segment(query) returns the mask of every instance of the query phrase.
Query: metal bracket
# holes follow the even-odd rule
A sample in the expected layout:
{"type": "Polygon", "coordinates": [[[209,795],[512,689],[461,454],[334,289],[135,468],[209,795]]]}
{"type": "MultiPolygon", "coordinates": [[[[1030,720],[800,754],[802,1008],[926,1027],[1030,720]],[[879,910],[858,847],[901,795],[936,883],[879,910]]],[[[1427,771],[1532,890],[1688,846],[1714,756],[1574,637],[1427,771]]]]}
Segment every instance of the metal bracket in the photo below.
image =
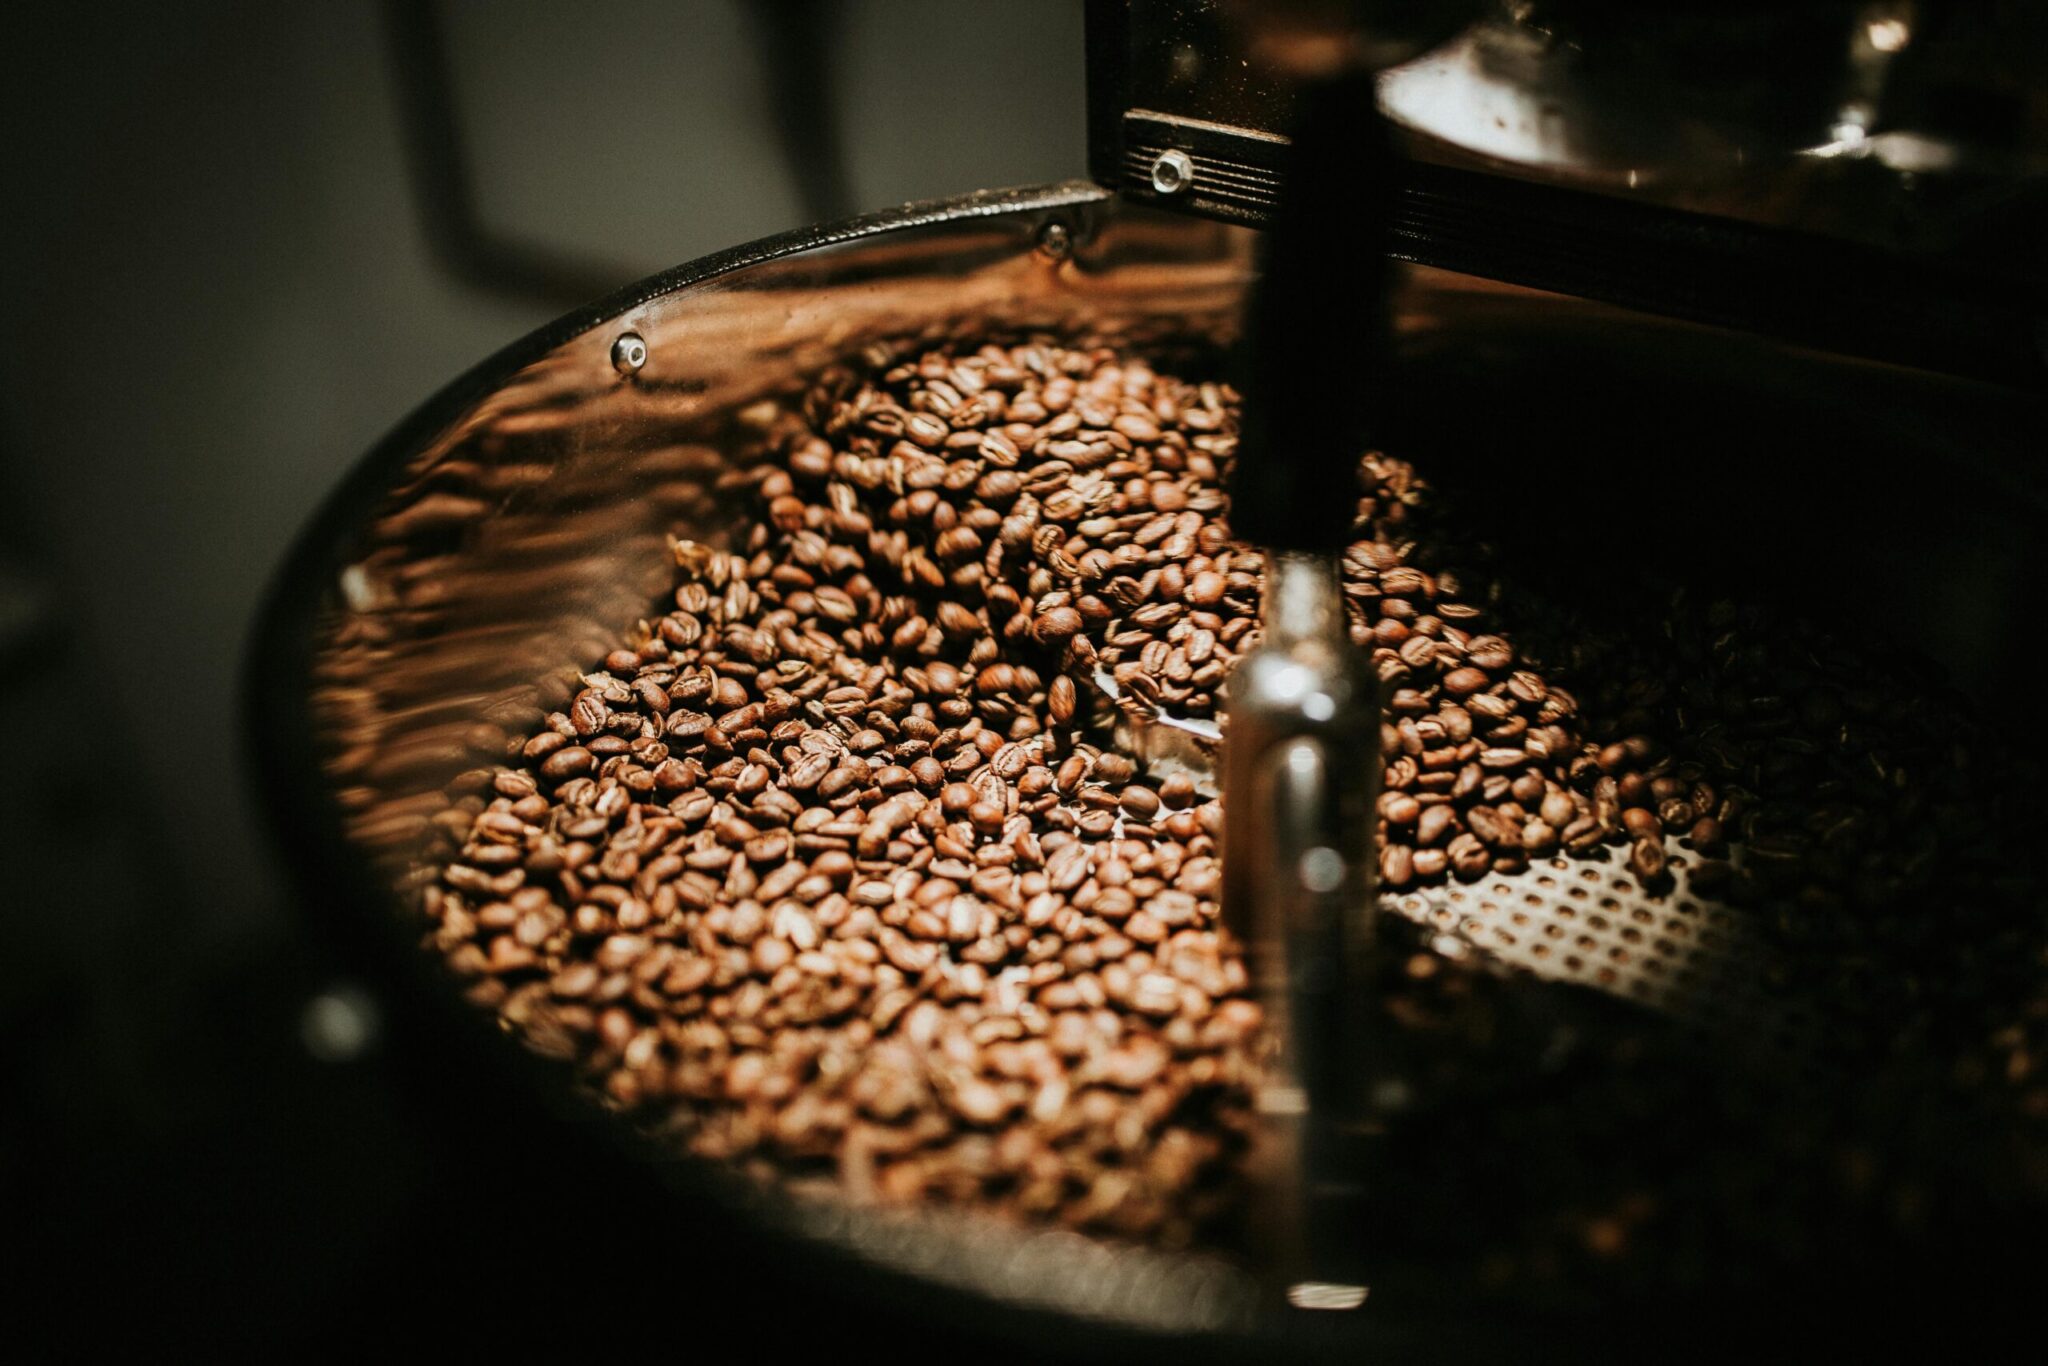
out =
{"type": "MultiPolygon", "coordinates": [[[[1722,217],[1432,160],[1430,148],[1413,140],[1395,159],[1390,251],[1396,259],[1682,319],[1758,333],[1802,346],[2040,392],[2048,389],[2048,362],[2037,336],[2048,300],[2034,285],[1975,272],[1968,262],[1938,260],[1798,230],[1722,217]]],[[[1135,88],[1131,0],[1091,0],[1088,12],[1088,84],[1091,175],[1132,200],[1249,227],[1264,227],[1275,205],[1287,140],[1263,125],[1206,121],[1148,107],[1162,92],[1135,88]]],[[[1246,116],[1275,126],[1284,115],[1277,95],[1246,116]]]]}

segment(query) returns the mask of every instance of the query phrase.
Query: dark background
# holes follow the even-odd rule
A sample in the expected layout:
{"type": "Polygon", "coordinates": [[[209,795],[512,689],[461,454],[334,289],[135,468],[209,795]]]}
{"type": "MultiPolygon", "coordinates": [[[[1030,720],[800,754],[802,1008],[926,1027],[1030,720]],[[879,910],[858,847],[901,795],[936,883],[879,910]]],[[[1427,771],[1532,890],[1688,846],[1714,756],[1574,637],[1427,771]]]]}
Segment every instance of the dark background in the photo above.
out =
{"type": "MultiPolygon", "coordinates": [[[[110,1336],[289,1348],[421,1339],[470,1345],[582,1336],[555,1296],[631,1280],[602,1239],[558,1246],[591,1191],[533,1186],[540,1156],[474,1131],[402,1085],[377,998],[306,930],[262,834],[244,761],[236,682],[258,597],[294,533],[360,454],[439,385],[511,339],[607,289],[702,254],[818,218],[977,188],[1054,181],[1084,172],[1081,0],[875,0],[750,6],[733,0],[635,0],[589,8],[532,0],[287,4],[195,0],[177,5],[11,5],[0,24],[0,895],[0,1292],[14,1335],[81,1348],[110,1336]]],[[[677,1317],[670,1348],[694,1356],[760,1303],[711,1284],[701,1240],[674,1229],[673,1261],[611,1319],[644,1325],[677,1317]]],[[[727,1277],[787,1297],[743,1257],[727,1277]]],[[[780,1331],[819,1338],[833,1325],[796,1318],[780,1331]]]]}
{"type": "MultiPolygon", "coordinates": [[[[0,1339],[29,1345],[28,1359],[130,1339],[176,1360],[194,1348],[565,1356],[653,1346],[667,1356],[719,1361],[788,1351],[960,1355],[951,1327],[863,1303],[696,1211],[494,1106],[490,1079],[431,1073],[379,991],[313,931],[267,841],[249,772],[238,682],[256,606],[295,533],[361,454],[446,381],[521,334],[624,283],[700,255],[807,222],[965,190],[1061,180],[1085,172],[1081,0],[610,0],[409,0],[16,6],[0,12],[0,938],[0,1339]]],[[[1610,451],[1628,478],[1572,492],[1578,523],[1606,530],[1568,543],[1600,572],[1634,574],[1724,530],[1703,488],[1771,487],[1774,501],[1731,518],[1759,572],[1795,598],[1855,597],[1880,614],[1881,639],[1941,657],[1981,700],[2019,678],[2047,597],[2036,521],[2000,514],[2042,502],[2035,447],[2001,471],[2015,497],[1983,497],[1958,468],[1919,469],[1924,431],[1878,439],[1910,405],[1870,382],[1800,412],[1688,411],[1689,370],[1605,405],[1609,429],[1664,432],[1682,412],[1698,468],[1610,451]],[[1640,505],[1660,505],[1659,536],[1642,535],[1640,505]],[[1794,469],[1778,450],[1821,454],[1794,469]]],[[[1604,358],[1557,352],[1526,375],[1531,431],[1579,432],[1572,405],[1604,358]]],[[[1483,450],[1510,404],[1462,401],[1475,387],[1449,372],[1450,389],[1414,398],[1447,452],[1483,450]]],[[[1998,420],[1974,404],[1937,412],[1965,450],[1998,420]]],[[[1530,442],[1514,451],[1533,480],[1555,455],[1530,442]]]]}

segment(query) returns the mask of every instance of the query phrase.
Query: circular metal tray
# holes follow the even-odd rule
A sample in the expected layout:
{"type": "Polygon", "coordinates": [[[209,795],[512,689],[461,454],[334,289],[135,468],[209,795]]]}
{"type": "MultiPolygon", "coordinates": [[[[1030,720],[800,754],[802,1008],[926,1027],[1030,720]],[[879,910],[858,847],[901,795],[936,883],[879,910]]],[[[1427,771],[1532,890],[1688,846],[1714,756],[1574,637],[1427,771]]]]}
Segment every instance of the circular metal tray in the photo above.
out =
{"type": "MultiPolygon", "coordinates": [[[[367,459],[301,539],[267,602],[249,664],[251,724],[268,807],[309,909],[371,965],[427,1075],[499,1078],[462,1094],[503,1108],[503,1124],[561,1124],[645,1200],[658,1183],[706,1227],[766,1240],[789,1271],[968,1331],[1032,1342],[1035,1353],[1248,1350],[1260,1343],[1317,1355],[1428,1346],[1433,1356],[1528,1348],[1530,1324],[1569,1322],[1658,1337],[1688,1290],[1623,1286],[1615,1303],[1567,1300],[1556,1312],[1498,1297],[1456,1257],[1390,1264],[1358,1314],[1291,1312],[1228,1259],[1143,1252],[954,1217],[903,1216],[763,1192],[651,1146],[565,1091],[562,1075],[511,1049],[420,953],[408,901],[432,875],[447,784],[509,733],[538,719],[568,669],[610,647],[664,589],[667,537],[713,538],[729,518],[735,457],[812,372],[886,336],[940,339],[1022,327],[1089,332],[1175,356],[1227,347],[1250,256],[1245,233],[1123,208],[1090,186],[1067,186],[925,206],[740,248],[645,283],[510,347],[440,393],[367,459]],[[626,333],[645,347],[638,367],[615,359],[626,333]]],[[[2039,409],[2003,395],[1872,370],[1531,293],[1417,271],[1399,304],[1413,400],[1388,444],[1442,469],[1509,439],[1527,460],[1588,461],[1571,486],[1615,485],[1614,448],[1586,438],[1590,428],[1656,438],[1704,489],[1728,471],[1696,472],[1715,442],[1746,432],[1755,463],[1853,446],[1865,471],[1941,468],[1954,516],[1917,515],[1921,554],[1905,565],[1853,524],[1864,499],[1826,484],[1827,525],[1795,480],[1758,502],[1750,550],[1799,574],[1799,544],[1772,541],[1774,520],[1825,530],[1811,556],[1892,624],[1883,648],[1933,648],[1985,696],[2016,676],[2011,627],[2039,604],[2039,409]],[[1944,596],[1925,568],[1944,555],[1998,590],[1970,629],[1897,609],[1944,596]]],[[[1682,853],[1675,887],[1650,897],[1612,863],[1572,859],[1387,900],[1446,963],[1512,968],[1488,1037],[1510,1036],[1511,1076],[1453,1099],[1440,1113],[1470,1133],[1569,1101],[1550,1044],[1685,1021],[1695,1054],[1733,1046],[1765,1074],[1800,1079],[1812,1023],[1800,999],[1777,990],[1772,945],[1739,913],[1692,894],[1682,853]]],[[[1700,544],[1672,475],[1648,483],[1675,528],[1642,559],[1700,544]]],[[[1724,535],[1707,567],[1738,591],[1751,584],[1724,535]]],[[[1456,1181],[1433,1193],[1456,1206],[1456,1181]]]]}

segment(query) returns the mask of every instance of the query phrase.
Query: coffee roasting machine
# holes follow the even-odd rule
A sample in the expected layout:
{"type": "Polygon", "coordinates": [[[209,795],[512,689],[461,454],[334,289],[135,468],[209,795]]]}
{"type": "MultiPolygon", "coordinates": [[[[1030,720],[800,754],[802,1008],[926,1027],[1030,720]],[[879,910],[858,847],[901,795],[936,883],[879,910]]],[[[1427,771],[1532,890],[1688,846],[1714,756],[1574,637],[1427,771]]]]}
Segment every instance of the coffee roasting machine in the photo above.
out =
{"type": "Polygon", "coordinates": [[[884,1305],[1059,1353],[1538,1355],[1585,1331],[1674,1351],[1761,1326],[1789,1302],[1883,1336],[1918,1297],[1981,1314],[2048,1204],[2035,1051],[2048,1046],[2048,962],[2030,851],[2015,848],[2009,902],[1919,928],[1928,975],[1974,982],[1993,943],[2006,971],[1962,1005],[1885,958],[1717,901],[1683,863],[1654,895],[1615,861],[1534,860],[1526,873],[1371,894],[1382,680],[1331,632],[1360,442],[1408,456],[1449,488],[1504,558],[1539,556],[1583,589],[1648,577],[1808,616],[1884,658],[1939,658],[1955,691],[1928,680],[1929,707],[2010,710],[2048,576],[2048,26],[2031,5],[1985,0],[1502,0],[1416,4],[1091,0],[1087,13],[1089,181],[976,194],[796,231],[692,262],[561,319],[449,384],[371,454],[298,543],[261,621],[249,689],[266,794],[309,903],[374,964],[420,1045],[489,1057],[478,1091],[512,1123],[566,1127],[578,1151],[783,1259],[783,1276],[858,1285],[884,1305]],[[1250,1252],[1233,1257],[1116,1247],[1060,1233],[780,1197],[649,1151],[484,1027],[423,954],[407,917],[457,776],[478,766],[563,660],[597,658],[666,590],[670,536],[714,537],[730,518],[734,458],[805,377],[879,339],[1039,331],[1108,335],[1169,353],[1218,357],[1245,389],[1245,443],[1233,490],[1238,532],[1270,550],[1267,649],[1231,690],[1225,900],[1283,1029],[1250,1252]],[[1870,1113],[1834,1161],[1884,1203],[1828,1223],[1801,1201],[1733,1168],[1758,1128],[1820,1132],[1858,1105],[1870,1113]],[[1942,1068],[1847,1071],[1816,1041],[1843,1027],[1804,985],[1826,978],[1943,1058],[1942,1068]],[[1654,1274],[1631,1272],[1629,1233],[1677,1208],[1693,1250],[1654,1274]],[[1735,1082],[1725,1103],[1669,1095],[1668,1048],[1735,1082]],[[1391,1028],[1358,1005],[1455,979],[1456,991],[1391,1028]],[[1922,1214],[1947,1182],[1971,1189],[1958,1214],[1922,1214]],[[1496,1230],[1540,1248],[1517,1259],[1490,1249],[1496,1230]],[[1990,1036],[2001,1050],[1989,1075],[1970,1050],[1990,1036]]]}

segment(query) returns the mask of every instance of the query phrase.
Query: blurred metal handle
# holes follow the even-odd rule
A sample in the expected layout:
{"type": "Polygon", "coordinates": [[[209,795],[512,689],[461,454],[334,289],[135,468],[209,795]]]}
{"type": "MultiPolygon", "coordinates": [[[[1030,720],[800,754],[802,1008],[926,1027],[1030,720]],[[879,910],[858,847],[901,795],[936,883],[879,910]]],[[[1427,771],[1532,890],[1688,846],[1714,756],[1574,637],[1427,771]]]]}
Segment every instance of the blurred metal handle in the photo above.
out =
{"type": "Polygon", "coordinates": [[[1379,774],[1377,681],[1348,639],[1334,556],[1278,554],[1269,561],[1266,638],[1232,673],[1225,754],[1224,914],[1242,941],[1263,999],[1275,1050],[1257,1099],[1263,1122],[1254,1164],[1260,1189],[1256,1231],[1272,1267],[1289,1286],[1341,1287],[1356,1280],[1354,1178],[1342,1156],[1345,1127],[1358,1117],[1370,1065],[1363,1028],[1376,909],[1373,899],[1373,805],[1379,774]]]}
{"type": "Polygon", "coordinates": [[[1319,1296],[1361,1279],[1353,1198],[1359,1193],[1357,1177],[1343,1162],[1341,1133],[1361,1081],[1355,1035],[1360,974],[1346,969],[1370,935],[1370,916],[1361,916],[1356,884],[1340,850],[1344,833],[1329,826],[1341,810],[1330,753],[1321,740],[1306,736],[1280,742],[1261,755],[1253,793],[1233,792],[1235,820],[1264,837],[1269,859],[1251,861],[1264,902],[1262,914],[1279,935],[1277,959],[1285,981],[1268,995],[1269,1025],[1279,1046],[1258,1096],[1265,1149],[1258,1160],[1265,1197],[1260,1216],[1271,1267],[1297,1300],[1302,1286],[1320,1287],[1319,1296]]]}

